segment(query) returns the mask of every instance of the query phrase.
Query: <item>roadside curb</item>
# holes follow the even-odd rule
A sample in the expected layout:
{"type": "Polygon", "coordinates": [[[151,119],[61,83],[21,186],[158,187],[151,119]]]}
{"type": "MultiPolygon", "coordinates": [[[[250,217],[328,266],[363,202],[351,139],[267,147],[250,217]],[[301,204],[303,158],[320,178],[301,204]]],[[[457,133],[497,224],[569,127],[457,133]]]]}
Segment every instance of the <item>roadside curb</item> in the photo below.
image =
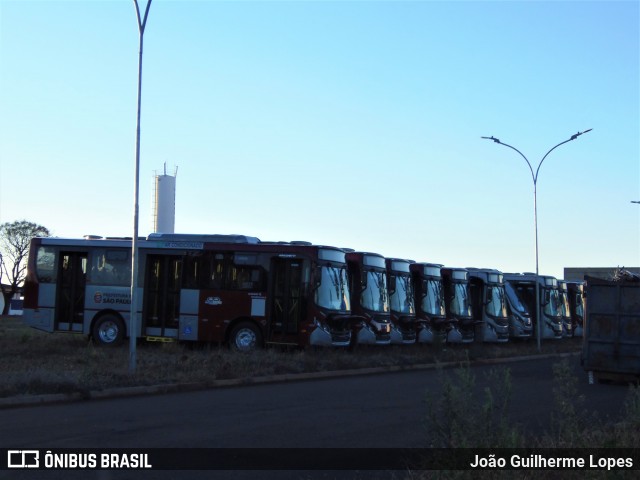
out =
{"type": "Polygon", "coordinates": [[[57,404],[62,403],[152,395],[198,391],[210,389],[236,387],[337,378],[379,374],[455,368],[467,363],[474,365],[487,365],[519,362],[552,358],[565,358],[579,355],[579,352],[562,353],[488,359],[476,359],[468,362],[464,361],[413,365],[379,367],[319,372],[285,374],[229,379],[215,380],[207,382],[186,383],[128,387],[119,387],[100,390],[82,391],[67,393],[35,395],[22,395],[4,398],[0,398],[0,409],[57,404]]]}

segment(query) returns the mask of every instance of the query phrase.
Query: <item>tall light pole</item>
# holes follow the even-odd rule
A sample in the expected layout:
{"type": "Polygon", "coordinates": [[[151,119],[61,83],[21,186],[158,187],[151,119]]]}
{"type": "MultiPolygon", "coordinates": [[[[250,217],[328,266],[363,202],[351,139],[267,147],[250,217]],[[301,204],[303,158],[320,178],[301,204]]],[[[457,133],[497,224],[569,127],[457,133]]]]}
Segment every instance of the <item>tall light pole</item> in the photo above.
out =
{"type": "Polygon", "coordinates": [[[135,158],[134,189],[134,221],[132,243],[132,257],[131,298],[129,328],[130,345],[129,362],[129,373],[134,374],[136,370],[137,356],[136,348],[137,340],[137,298],[136,298],[138,270],[138,261],[137,254],[138,244],[139,182],[140,148],[140,127],[141,105],[142,66],[143,44],[144,32],[148,15],[152,0],[148,0],[144,15],[141,20],[140,12],[137,0],[133,0],[135,8],[139,32],[139,51],[138,74],[137,101],[137,114],[136,135],[135,158]]]}
{"type": "Polygon", "coordinates": [[[538,239],[537,212],[537,182],[540,168],[545,159],[554,149],[579,137],[579,136],[592,130],[593,129],[589,129],[582,132],[579,132],[573,135],[568,139],[556,145],[549,150],[538,164],[535,175],[531,164],[525,155],[516,148],[512,146],[502,142],[498,138],[492,137],[482,137],[480,138],[491,140],[497,143],[512,149],[522,156],[526,162],[530,170],[532,177],[534,189],[534,224],[535,236],[536,288],[536,312],[537,334],[537,347],[539,352],[541,349],[541,334],[542,330],[541,326],[540,305],[539,278],[539,262],[538,239]]]}

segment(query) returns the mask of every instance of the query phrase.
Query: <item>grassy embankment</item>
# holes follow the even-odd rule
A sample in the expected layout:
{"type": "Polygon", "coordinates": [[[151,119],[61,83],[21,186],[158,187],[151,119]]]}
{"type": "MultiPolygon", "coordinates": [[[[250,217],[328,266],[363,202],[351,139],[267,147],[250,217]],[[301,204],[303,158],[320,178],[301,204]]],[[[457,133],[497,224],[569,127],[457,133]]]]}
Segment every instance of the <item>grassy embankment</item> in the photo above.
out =
{"type": "MultiPolygon", "coordinates": [[[[388,366],[408,367],[412,365],[464,361],[468,358],[495,358],[508,356],[531,355],[537,352],[535,341],[518,342],[502,345],[461,345],[442,348],[422,345],[360,348],[355,352],[328,349],[284,351],[273,347],[248,354],[240,354],[218,346],[195,346],[179,343],[139,344],[137,359],[137,374],[128,374],[129,353],[127,344],[117,348],[100,348],[93,345],[86,336],[60,333],[50,334],[32,329],[23,325],[20,317],[0,317],[0,397],[29,394],[84,392],[116,387],[181,383],[206,383],[214,380],[388,366]]],[[[577,352],[580,348],[580,339],[568,339],[543,343],[542,353],[577,352]]]]}
{"type": "MultiPolygon", "coordinates": [[[[585,398],[579,393],[578,382],[568,359],[562,359],[554,365],[554,381],[552,391],[554,406],[549,413],[550,428],[542,434],[532,434],[513,422],[510,417],[512,385],[508,365],[495,366],[488,374],[491,386],[478,396],[475,374],[465,364],[460,368],[440,371],[442,391],[435,394],[427,394],[427,413],[425,420],[428,446],[439,448],[455,448],[488,449],[497,456],[506,455],[507,449],[542,449],[535,452],[552,458],[554,450],[544,449],[562,449],[569,458],[584,457],[597,452],[599,458],[618,458],[623,451],[637,451],[640,447],[640,389],[639,385],[619,386],[628,390],[620,421],[615,423],[600,417],[586,408],[585,398]]],[[[483,470],[436,471],[420,470],[418,464],[401,479],[407,480],[456,479],[461,480],[530,479],[543,480],[560,478],[569,480],[602,479],[637,479],[637,465],[632,468],[615,468],[610,472],[606,468],[587,470],[583,469],[563,470],[552,469],[520,470],[497,469],[483,470]]]]}

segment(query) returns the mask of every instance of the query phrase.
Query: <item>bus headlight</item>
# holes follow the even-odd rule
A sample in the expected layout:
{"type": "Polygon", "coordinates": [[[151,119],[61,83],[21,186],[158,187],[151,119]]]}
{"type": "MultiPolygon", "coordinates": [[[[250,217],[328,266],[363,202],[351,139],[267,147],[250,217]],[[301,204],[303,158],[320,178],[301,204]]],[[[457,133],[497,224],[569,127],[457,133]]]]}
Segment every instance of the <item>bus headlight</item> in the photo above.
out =
{"type": "Polygon", "coordinates": [[[327,333],[331,333],[330,332],[329,326],[318,321],[317,318],[314,317],[314,321],[313,323],[314,327],[318,328],[327,333]]]}

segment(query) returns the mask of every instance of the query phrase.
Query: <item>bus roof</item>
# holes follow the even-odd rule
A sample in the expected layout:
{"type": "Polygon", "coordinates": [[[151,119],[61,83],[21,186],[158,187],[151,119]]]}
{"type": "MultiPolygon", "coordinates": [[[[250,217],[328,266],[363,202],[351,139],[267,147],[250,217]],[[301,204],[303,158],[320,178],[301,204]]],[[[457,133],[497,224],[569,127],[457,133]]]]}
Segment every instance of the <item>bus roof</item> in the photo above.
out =
{"type": "Polygon", "coordinates": [[[256,237],[234,234],[230,235],[218,234],[177,234],[155,233],[150,233],[146,240],[155,241],[168,241],[172,242],[179,241],[184,241],[210,243],[234,243],[257,244],[261,241],[256,237]]]}
{"type": "MultiPolygon", "coordinates": [[[[315,245],[309,242],[300,241],[286,242],[264,242],[255,237],[241,235],[195,234],[152,234],[145,238],[140,238],[138,244],[139,249],[204,250],[216,250],[218,247],[225,250],[239,250],[247,252],[254,249],[258,251],[300,253],[313,251],[317,254],[321,251],[334,251],[343,256],[341,261],[345,262],[343,250],[335,246],[315,245]]],[[[88,248],[131,248],[131,238],[123,237],[103,237],[92,235],[81,238],[36,237],[31,240],[36,245],[66,247],[83,249],[88,248]]]]}

